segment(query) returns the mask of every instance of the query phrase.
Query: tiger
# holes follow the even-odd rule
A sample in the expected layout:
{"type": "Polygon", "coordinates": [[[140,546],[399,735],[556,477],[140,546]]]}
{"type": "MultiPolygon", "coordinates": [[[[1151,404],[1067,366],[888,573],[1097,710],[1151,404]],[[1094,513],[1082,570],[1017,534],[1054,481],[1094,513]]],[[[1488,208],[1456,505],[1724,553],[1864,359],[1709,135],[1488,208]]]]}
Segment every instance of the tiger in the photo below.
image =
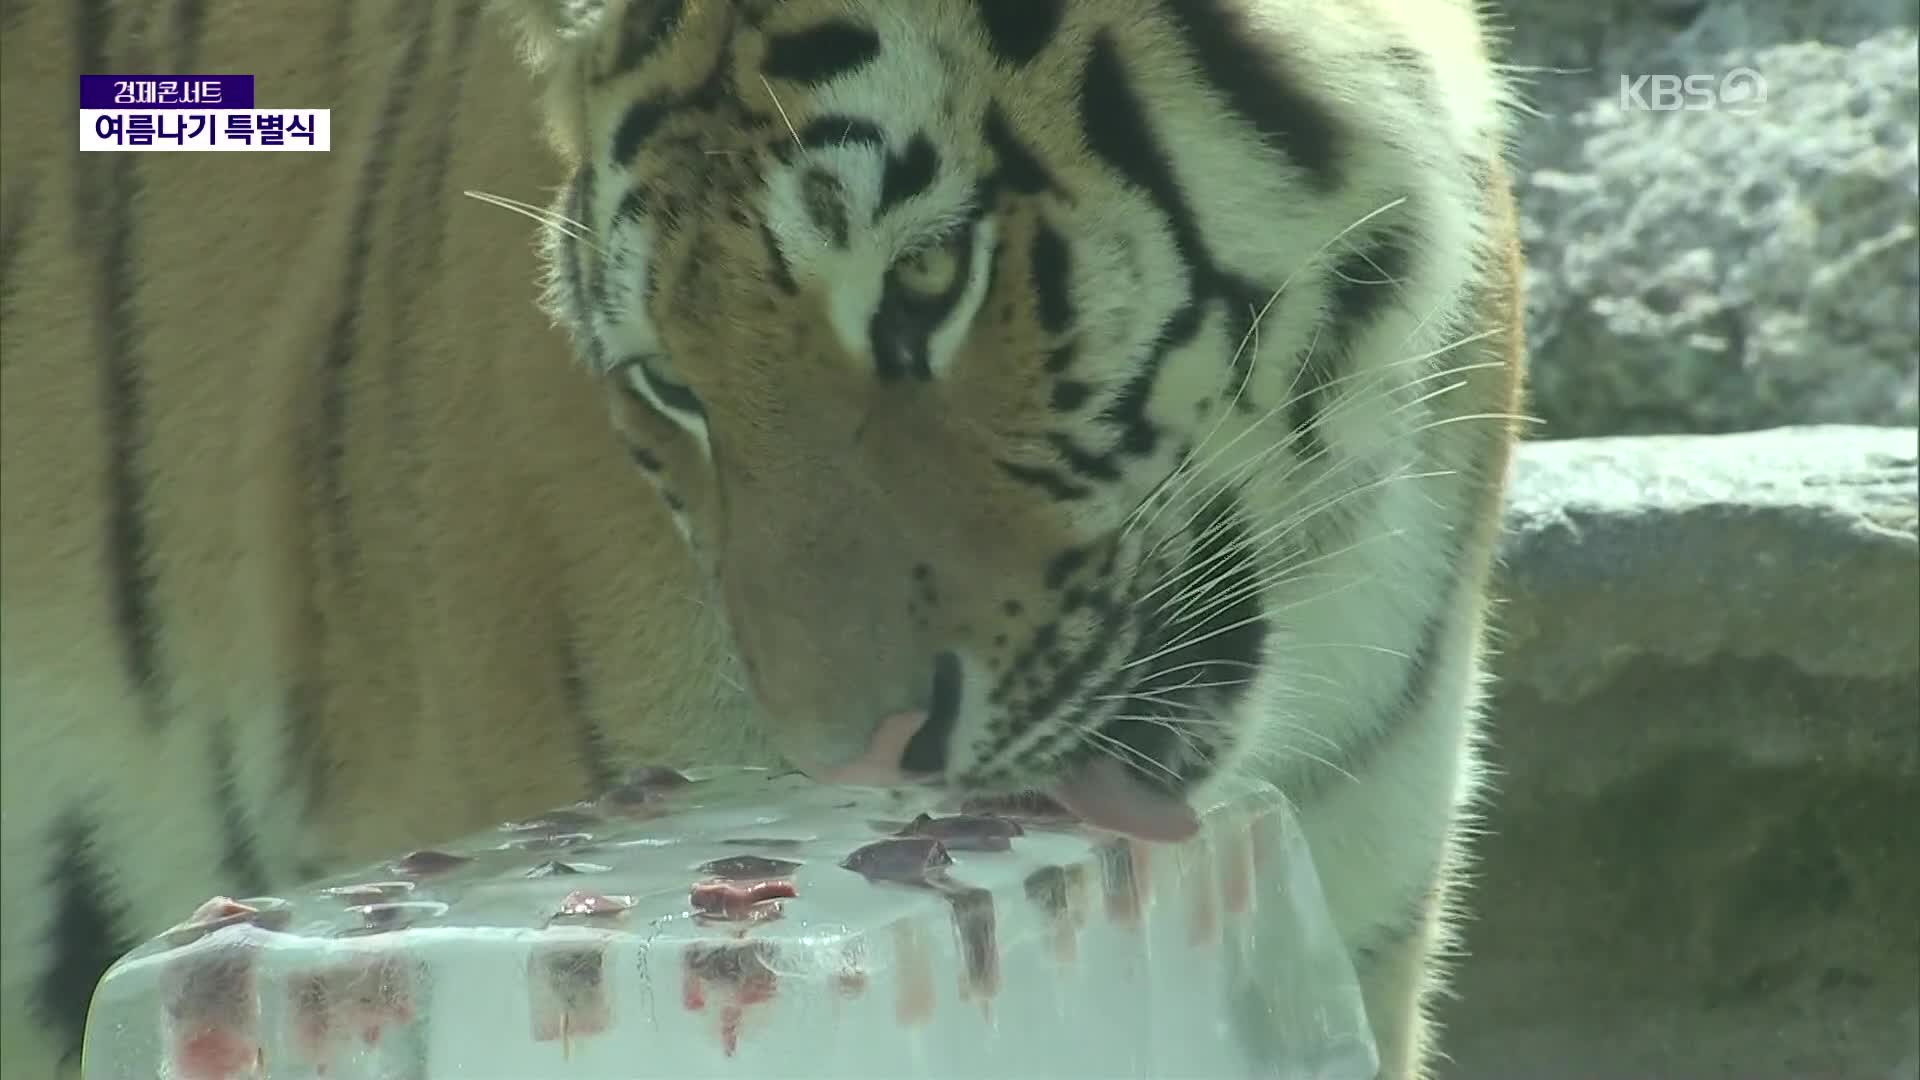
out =
{"type": "MultiPolygon", "coordinates": [[[[0,1018],[7,1076],[76,1076],[90,994],[114,959],[216,894],[265,897],[327,874],[589,796],[645,764],[778,766],[830,783],[1044,796],[1092,826],[1152,844],[1193,834],[1196,802],[1225,777],[1260,777],[1287,796],[1357,981],[1383,1078],[1429,1077],[1444,1059],[1432,1007],[1459,955],[1471,846],[1489,789],[1482,745],[1496,542],[1512,450],[1523,434],[1522,267],[1508,167],[1516,107],[1494,19],[1473,0],[363,0],[264,8],[234,0],[18,0],[5,6],[0,222],[4,708],[0,1018]],[[251,72],[261,107],[331,109],[327,154],[79,154],[73,138],[78,74],[251,72]]],[[[1284,1003],[1278,944],[1241,973],[1249,1046],[1284,1003]]]]}

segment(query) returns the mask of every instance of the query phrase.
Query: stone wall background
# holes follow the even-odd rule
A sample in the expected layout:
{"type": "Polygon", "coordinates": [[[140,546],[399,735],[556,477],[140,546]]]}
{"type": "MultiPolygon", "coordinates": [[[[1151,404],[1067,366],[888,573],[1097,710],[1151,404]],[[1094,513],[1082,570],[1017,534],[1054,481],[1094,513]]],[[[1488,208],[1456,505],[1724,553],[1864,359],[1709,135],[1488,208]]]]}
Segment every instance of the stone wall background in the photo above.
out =
{"type": "Polygon", "coordinates": [[[1503,546],[1488,751],[1495,773],[1454,997],[1442,1011],[1447,1078],[1920,1078],[1920,742],[1920,171],[1916,165],[1919,0],[1495,0],[1534,109],[1514,154],[1527,255],[1534,414],[1546,421],[1518,457],[1503,546]],[[1717,108],[1659,111],[1622,101],[1621,76],[1706,74],[1708,84],[1743,67],[1759,74],[1766,96],[1707,100],[1717,108]]]}
{"type": "Polygon", "coordinates": [[[1920,417],[1920,76],[1914,0],[1496,0],[1495,9],[1510,28],[1507,59],[1522,68],[1527,100],[1541,114],[1527,121],[1517,146],[1517,188],[1530,267],[1528,321],[1534,360],[1534,412],[1548,422],[1541,437],[1664,432],[1724,432],[1798,423],[1914,424],[1920,417]],[[1653,110],[1652,85],[1625,99],[1621,77],[1707,75],[1708,108],[1653,110]],[[1742,69],[1758,73],[1765,95],[1737,100],[1738,76],[1719,99],[1717,80],[1742,69]]]}

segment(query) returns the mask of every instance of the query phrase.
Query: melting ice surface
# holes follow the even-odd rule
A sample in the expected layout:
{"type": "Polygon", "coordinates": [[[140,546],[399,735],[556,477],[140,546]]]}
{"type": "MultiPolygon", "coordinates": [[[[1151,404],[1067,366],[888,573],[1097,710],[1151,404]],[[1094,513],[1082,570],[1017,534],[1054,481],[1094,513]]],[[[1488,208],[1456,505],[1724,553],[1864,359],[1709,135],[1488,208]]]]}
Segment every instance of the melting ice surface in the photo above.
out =
{"type": "Polygon", "coordinates": [[[324,881],[294,897],[213,900],[112,968],[96,995],[83,1058],[87,1080],[361,1080],[631,1080],[638,1077],[1295,1077],[1334,1080],[1372,1076],[1375,1058],[1351,968],[1332,930],[1307,849],[1277,790],[1232,780],[1213,793],[1194,839],[1166,846],[1118,838],[1032,807],[1001,812],[939,804],[939,795],[830,787],[759,769],[649,770],[603,797],[324,881]],[[1248,983],[1256,965],[1281,993],[1255,994],[1248,983]]]}

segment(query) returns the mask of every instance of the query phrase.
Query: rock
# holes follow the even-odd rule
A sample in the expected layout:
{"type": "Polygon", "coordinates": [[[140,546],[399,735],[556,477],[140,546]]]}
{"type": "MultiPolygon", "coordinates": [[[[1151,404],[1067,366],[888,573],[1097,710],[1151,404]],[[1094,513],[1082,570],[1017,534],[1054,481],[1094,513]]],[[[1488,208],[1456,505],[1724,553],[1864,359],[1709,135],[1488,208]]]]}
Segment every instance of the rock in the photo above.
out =
{"type": "Polygon", "coordinates": [[[1909,0],[1840,0],[1826,5],[1768,2],[1559,3],[1554,0],[1506,0],[1503,11],[1515,28],[1508,58],[1528,69],[1527,97],[1543,114],[1522,125],[1517,181],[1529,266],[1528,326],[1534,357],[1534,407],[1551,437],[1640,432],[1723,432],[1797,423],[1914,424],[1920,415],[1920,100],[1915,7],[1909,0]],[[1623,78],[1707,75],[1695,108],[1658,110],[1650,83],[1624,94],[1623,78]],[[1739,71],[1756,73],[1765,95],[1740,101],[1715,97],[1739,71]]]}
{"type": "Polygon", "coordinates": [[[1919,444],[1914,429],[1867,427],[1803,427],[1721,436],[1656,436],[1552,441],[1527,444],[1517,461],[1502,552],[1501,650],[1512,659],[1503,675],[1551,701],[1575,700],[1616,679],[1623,665],[1646,655],[1692,664],[1719,655],[1786,661],[1813,676],[1875,678],[1912,672],[1920,665],[1920,547],[1916,547],[1919,444]]]}
{"type": "Polygon", "coordinates": [[[1585,439],[1528,444],[1518,458],[1505,547],[1490,747],[1496,786],[1481,842],[1456,998],[1443,1015],[1449,1079],[1553,1076],[1910,1077],[1920,1005],[1920,866],[1912,824],[1920,815],[1920,431],[1910,428],[1812,427],[1718,436],[1585,439]]]}

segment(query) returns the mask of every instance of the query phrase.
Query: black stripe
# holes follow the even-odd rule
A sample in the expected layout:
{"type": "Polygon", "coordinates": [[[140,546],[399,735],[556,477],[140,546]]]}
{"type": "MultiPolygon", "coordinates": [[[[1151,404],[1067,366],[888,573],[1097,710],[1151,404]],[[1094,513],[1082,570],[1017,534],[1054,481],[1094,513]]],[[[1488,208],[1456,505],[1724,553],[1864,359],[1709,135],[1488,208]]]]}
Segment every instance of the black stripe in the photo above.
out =
{"type": "Polygon", "coordinates": [[[1196,278],[1205,274],[1213,265],[1194,214],[1180,190],[1172,165],[1164,152],[1135,89],[1120,48],[1110,33],[1101,33],[1093,43],[1081,81],[1080,118],[1091,150],[1124,178],[1147,194],[1169,221],[1180,256],[1196,278]]]}
{"type": "MultiPolygon", "coordinates": [[[[556,239],[553,257],[558,261],[562,285],[562,316],[569,325],[577,348],[583,352],[590,370],[597,374],[607,370],[603,348],[590,317],[582,267],[585,248],[572,229],[553,230],[556,239]]],[[[587,190],[591,184],[592,170],[590,165],[584,165],[575,171],[567,196],[567,216],[575,221],[585,221],[587,190]]]]}
{"type": "Polygon", "coordinates": [[[303,814],[309,816],[317,812],[325,803],[332,789],[332,764],[328,757],[324,734],[329,705],[329,689],[323,673],[327,624],[318,607],[309,605],[305,621],[311,629],[312,640],[306,643],[301,665],[303,670],[286,692],[281,708],[286,734],[284,754],[286,782],[291,789],[303,792],[303,814]]]}
{"type": "Polygon", "coordinates": [[[1082,449],[1061,433],[1054,432],[1047,435],[1047,442],[1065,461],[1070,471],[1084,478],[1098,482],[1114,482],[1120,478],[1120,471],[1112,455],[1096,453],[1082,449]]]}
{"type": "MultiPolygon", "coordinates": [[[[1205,305],[1217,302],[1225,307],[1230,324],[1245,327],[1272,292],[1218,265],[1206,245],[1196,216],[1181,190],[1170,159],[1161,147],[1114,38],[1103,32],[1093,43],[1082,78],[1080,116],[1090,148],[1130,182],[1144,191],[1167,218],[1177,249],[1190,274],[1193,299],[1174,314],[1163,329],[1153,358],[1117,398],[1106,418],[1124,429],[1123,452],[1138,455],[1151,454],[1159,435],[1144,410],[1155,379],[1170,352],[1192,341],[1202,325],[1205,305]]],[[[1253,357],[1242,354],[1234,357],[1237,368],[1249,366],[1253,357]]]]}
{"type": "MultiPolygon", "coordinates": [[[[383,452],[389,455],[397,481],[413,494],[417,506],[427,500],[427,460],[420,405],[423,381],[413,377],[418,327],[428,324],[419,309],[445,272],[443,261],[448,228],[428,228],[415,232],[406,243],[387,243],[385,286],[388,296],[381,408],[388,414],[383,452]]],[[[396,194],[389,212],[391,220],[426,222],[437,220],[442,208],[460,200],[445,187],[466,89],[474,78],[491,78],[493,73],[470,71],[468,44],[485,0],[457,0],[449,7],[450,33],[444,43],[436,39],[427,84],[431,92],[410,96],[402,129],[427,133],[410,141],[403,154],[425,147],[418,161],[402,158],[396,168],[396,194]]]]}
{"type": "MultiPolygon", "coordinates": [[[[637,224],[644,224],[648,213],[648,203],[644,191],[636,187],[627,191],[616,208],[614,217],[616,222],[622,221],[637,224]]],[[[584,211],[584,197],[576,208],[584,211]]]]}
{"type": "Polygon", "coordinates": [[[1389,228],[1380,230],[1334,264],[1329,308],[1320,334],[1314,336],[1313,354],[1302,356],[1303,369],[1288,407],[1289,421],[1302,440],[1301,450],[1309,452],[1318,440],[1314,434],[1321,414],[1329,407],[1328,392],[1340,377],[1339,362],[1348,358],[1363,333],[1392,305],[1412,269],[1415,254],[1414,239],[1403,229],[1389,228]]]}
{"type": "MultiPolygon", "coordinates": [[[[612,272],[611,261],[616,258],[624,259],[627,253],[616,248],[612,256],[597,255],[590,245],[580,244],[573,247],[574,254],[584,260],[579,267],[586,287],[581,301],[589,311],[596,312],[610,320],[616,316],[609,303],[608,282],[612,272]]],[[[588,168],[581,173],[578,189],[580,216],[575,216],[574,220],[585,222],[595,213],[598,205],[597,190],[600,174],[598,170],[588,168]]],[[[622,204],[627,199],[623,193],[622,204]]]]}
{"type": "MultiPolygon", "coordinates": [[[[1134,671],[1116,663],[1104,679],[1096,678],[1104,660],[1118,652],[1133,624],[1116,606],[1111,595],[1102,594],[1087,598],[1087,603],[1103,614],[1095,620],[1096,631],[1076,655],[1068,656],[1056,649],[1048,659],[1047,670],[1032,677],[1031,695],[1020,710],[1023,715],[1053,717],[1071,702],[1076,703],[1067,715],[1060,717],[1053,733],[1028,749],[1019,761],[1033,767],[1047,762],[1059,767],[1063,753],[1069,761],[1083,750],[1088,754],[1099,752],[1087,743],[1084,733],[1088,714],[1111,694],[1123,691],[1132,682],[1134,671]]],[[[1016,661],[1015,669],[1032,665],[1043,648],[1051,648],[1052,642],[1035,635],[1030,653],[1016,661]]],[[[1110,574],[1114,545],[1109,541],[1101,569],[1093,577],[1104,581],[1110,574]]]]}
{"type": "Polygon", "coordinates": [[[1067,244],[1057,230],[1043,220],[1037,224],[1032,240],[1030,258],[1036,309],[1042,327],[1052,334],[1061,334],[1070,330],[1074,314],[1074,307],[1071,295],[1071,261],[1067,244]]]}
{"type": "Polygon", "coordinates": [[[49,954],[35,990],[35,1011],[50,1028],[61,1050],[63,1064],[78,1065],[87,1013],[95,987],[108,968],[135,944],[127,934],[128,912],[118,900],[96,854],[96,826],[79,812],[71,809],[57,818],[47,837],[52,854],[44,881],[51,894],[45,909],[50,915],[45,933],[49,954]]]}
{"type": "Polygon", "coordinates": [[[1031,677],[1029,691],[1033,696],[1020,707],[1023,715],[1056,717],[1054,728],[1020,755],[1014,764],[1021,768],[1059,771],[1101,752],[1089,743],[1086,733],[1103,703],[1128,690],[1132,672],[1122,667],[1096,679],[1098,661],[1115,653],[1120,644],[1120,629],[1130,622],[1109,600],[1094,604],[1098,631],[1092,644],[1076,657],[1057,652],[1047,660],[1059,672],[1052,678],[1031,677]]]}
{"type": "MultiPolygon", "coordinates": [[[[871,121],[842,114],[826,114],[809,121],[799,132],[801,143],[808,151],[838,146],[855,145],[883,149],[886,144],[885,131],[871,121]]],[[[783,141],[789,146],[791,136],[782,134],[783,141]]]]}
{"type": "Polygon", "coordinates": [[[343,98],[358,77],[357,65],[361,60],[353,31],[355,7],[351,4],[336,4],[323,41],[323,49],[316,48],[315,53],[325,58],[326,81],[323,91],[331,101],[343,98]]]}
{"type": "MultiPolygon", "coordinates": [[[[1166,216],[1178,251],[1199,293],[1216,275],[1194,214],[1181,193],[1171,165],[1152,130],[1114,37],[1104,32],[1093,43],[1082,78],[1080,116],[1091,149],[1130,182],[1145,192],[1166,216]]],[[[1176,312],[1162,332],[1155,356],[1124,388],[1106,412],[1107,419],[1124,429],[1123,449],[1138,456],[1151,453],[1158,441],[1158,431],[1147,417],[1146,408],[1154,382],[1168,353],[1192,340],[1203,320],[1197,299],[1176,312]]]]}
{"type": "Polygon", "coordinates": [[[659,474],[663,468],[663,463],[660,458],[647,448],[634,444],[629,444],[627,448],[629,459],[641,470],[650,474],[659,474]]]}
{"type": "Polygon", "coordinates": [[[1017,194],[1030,195],[1057,189],[1055,181],[1039,157],[1014,131],[996,101],[988,106],[984,120],[984,138],[998,161],[992,181],[997,185],[1005,186],[1017,194]]]}
{"type": "Polygon", "coordinates": [[[768,78],[817,85],[854,72],[877,58],[880,50],[880,36],[871,28],[847,19],[834,19],[799,31],[771,36],[761,70],[768,78]]]}
{"type": "Polygon", "coordinates": [[[1379,317],[1399,293],[1412,269],[1415,247],[1413,238],[1403,229],[1384,229],[1372,236],[1367,243],[1349,253],[1336,264],[1331,317],[1333,327],[1349,342],[1379,317]]]}
{"type": "Polygon", "coordinates": [[[403,143],[399,123],[423,60],[426,43],[426,19],[433,11],[429,4],[410,7],[412,18],[402,56],[389,72],[387,90],[361,173],[347,241],[347,255],[340,288],[340,303],[335,312],[323,357],[324,386],[321,391],[321,489],[334,543],[332,550],[335,572],[350,574],[357,559],[351,528],[351,497],[345,482],[350,373],[357,356],[369,265],[375,243],[374,222],[391,166],[393,147],[403,143]]]}
{"type": "Polygon", "coordinates": [[[1179,781],[1188,786],[1204,781],[1214,769],[1208,755],[1183,753],[1183,735],[1172,727],[1138,717],[1168,710],[1161,702],[1207,703],[1213,712],[1225,711],[1243,698],[1247,690],[1246,673],[1259,665],[1270,630],[1259,589],[1261,545],[1255,543],[1238,490],[1230,490],[1208,500],[1189,526],[1195,541],[1179,564],[1198,577],[1181,590],[1186,599],[1179,605],[1164,605],[1143,615],[1138,656],[1157,656],[1158,669],[1169,674],[1138,681],[1128,692],[1139,696],[1102,728],[1109,737],[1153,762],[1183,761],[1179,781]],[[1207,689],[1183,692],[1187,683],[1198,683],[1207,689]]]}
{"type": "MultiPolygon", "coordinates": [[[[669,114],[670,106],[663,102],[640,100],[629,106],[616,130],[611,148],[613,161],[623,167],[630,166],[645,141],[654,133],[669,114]]],[[[586,163],[583,168],[591,168],[591,163],[586,163]]]]}
{"type": "Polygon", "coordinates": [[[836,249],[844,250],[849,246],[851,224],[839,178],[824,168],[815,167],[805,170],[800,179],[802,202],[812,224],[827,237],[829,244],[836,249]]]}
{"type": "Polygon", "coordinates": [[[997,59],[1012,66],[1023,66],[1031,62],[1050,42],[1058,29],[1064,14],[1064,0],[975,0],[975,9],[986,29],[989,43],[997,59]]]}
{"type": "Polygon", "coordinates": [[[1059,379],[1052,384],[1050,399],[1050,407],[1056,412],[1070,412],[1078,410],[1087,401],[1091,394],[1091,387],[1086,383],[1069,379],[1059,379]]]}
{"type": "Polygon", "coordinates": [[[563,625],[557,635],[560,651],[559,661],[564,699],[577,733],[579,757],[590,789],[586,794],[590,798],[613,789],[619,782],[612,751],[594,716],[590,681],[572,627],[563,625]]]}
{"type": "Polygon", "coordinates": [[[1289,426],[1293,434],[1295,457],[1304,459],[1315,455],[1323,445],[1316,430],[1321,416],[1327,404],[1326,397],[1334,382],[1332,366],[1318,337],[1310,337],[1309,344],[1300,351],[1297,360],[1299,370],[1286,405],[1289,426]]]}
{"type": "Polygon", "coordinates": [[[213,795],[220,820],[222,845],[221,868],[227,887],[241,896],[261,896],[270,890],[270,879],[258,852],[255,832],[244,807],[235,766],[230,718],[223,717],[212,727],[208,752],[213,769],[213,795]]]}
{"type": "Polygon", "coordinates": [[[1456,580],[1445,593],[1441,606],[1425,622],[1418,644],[1408,660],[1400,694],[1386,707],[1377,724],[1333,753],[1322,750],[1316,759],[1284,759],[1278,764],[1285,781],[1277,784],[1298,805],[1304,805],[1335,784],[1362,774],[1385,749],[1400,737],[1416,730],[1415,722],[1432,693],[1436,672],[1455,659],[1445,646],[1464,647],[1468,639],[1464,636],[1449,641],[1445,636],[1458,612],[1458,591],[1466,585],[1456,580]]]}
{"type": "Polygon", "coordinates": [[[664,407],[705,418],[704,406],[690,388],[683,384],[658,374],[648,357],[629,358],[625,365],[630,373],[637,371],[649,390],[664,407]]]}
{"type": "Polygon", "coordinates": [[[1101,415],[1101,419],[1121,431],[1120,451],[1136,456],[1152,454],[1159,444],[1160,432],[1147,415],[1153,385],[1170,352],[1191,342],[1198,332],[1201,322],[1200,308],[1189,302],[1170,317],[1161,330],[1159,346],[1143,369],[1124,385],[1101,415]]]}
{"type": "Polygon", "coordinates": [[[963,691],[962,674],[957,655],[951,651],[943,650],[935,655],[930,696],[926,704],[926,722],[910,739],[903,751],[899,764],[905,770],[917,773],[936,773],[944,770],[948,761],[949,743],[959,715],[963,691]]]}
{"type": "MultiPolygon", "coordinates": [[[[94,272],[99,287],[94,309],[102,341],[97,363],[101,403],[106,425],[108,507],[103,540],[112,617],[119,639],[125,673],[149,725],[165,724],[166,715],[158,654],[159,629],[154,592],[156,581],[148,565],[150,543],[144,472],[140,459],[149,438],[134,271],[137,251],[133,210],[142,189],[132,156],[118,153],[102,159],[78,159],[74,170],[76,249],[96,253],[94,272]]],[[[108,0],[80,0],[75,5],[74,46],[80,72],[110,71],[106,42],[113,31],[108,0]]]]}
{"type": "Polygon", "coordinates": [[[1090,553],[1088,548],[1068,546],[1048,561],[1042,577],[1044,585],[1049,591],[1059,591],[1087,563],[1090,553]]]}
{"type": "Polygon", "coordinates": [[[603,80],[633,71],[650,58],[677,29],[684,13],[684,0],[633,0],[626,10],[619,43],[611,68],[601,74],[603,80]]]}
{"type": "MultiPolygon", "coordinates": [[[[1433,867],[1417,876],[1405,897],[1393,906],[1395,915],[1350,935],[1353,962],[1362,975],[1386,953],[1413,940],[1426,930],[1430,920],[1441,911],[1450,883],[1445,879],[1443,870],[1448,858],[1443,854],[1433,867]]],[[[1459,843],[1450,831],[1445,843],[1449,848],[1459,843]]]]}
{"type": "Polygon", "coordinates": [[[869,323],[869,344],[876,375],[883,382],[892,381],[911,371],[916,373],[930,366],[923,351],[930,337],[924,328],[917,327],[911,314],[902,312],[900,296],[904,292],[891,273],[883,286],[882,296],[869,323]]]}
{"type": "Polygon", "coordinates": [[[889,155],[883,172],[880,196],[872,217],[877,221],[880,217],[906,200],[924,192],[932,185],[938,173],[939,155],[930,139],[923,132],[916,132],[908,142],[903,153],[889,155]]]}
{"type": "Polygon", "coordinates": [[[784,294],[793,295],[799,291],[799,287],[791,272],[791,268],[771,229],[763,223],[760,228],[760,233],[767,252],[769,271],[769,278],[784,294]]]}
{"type": "Polygon", "coordinates": [[[193,72],[197,64],[205,27],[205,0],[177,0],[173,17],[173,38],[172,53],[174,70],[184,73],[193,72]]]}
{"type": "Polygon", "coordinates": [[[1337,190],[1341,181],[1338,128],[1331,111],[1281,68],[1280,60],[1258,42],[1266,34],[1249,25],[1244,4],[1225,0],[1173,0],[1165,5],[1204,72],[1243,120],[1256,130],[1268,147],[1304,171],[1315,188],[1323,194],[1337,190]]]}
{"type": "MultiPolygon", "coordinates": [[[[37,175],[28,171],[25,163],[15,166],[17,174],[9,177],[4,193],[0,193],[0,325],[4,325],[11,303],[16,280],[13,275],[24,243],[25,224],[37,213],[37,175]]],[[[0,354],[0,365],[6,362],[7,357],[0,354]]]]}
{"type": "Polygon", "coordinates": [[[1086,498],[1090,493],[1089,489],[1072,483],[1055,470],[1046,467],[1029,465],[997,459],[996,464],[1010,477],[1039,489],[1055,500],[1062,501],[1073,501],[1086,498]]]}
{"type": "Polygon", "coordinates": [[[473,33],[479,24],[480,18],[488,4],[489,0],[462,0],[456,12],[453,42],[453,55],[464,60],[468,55],[473,33]]]}

